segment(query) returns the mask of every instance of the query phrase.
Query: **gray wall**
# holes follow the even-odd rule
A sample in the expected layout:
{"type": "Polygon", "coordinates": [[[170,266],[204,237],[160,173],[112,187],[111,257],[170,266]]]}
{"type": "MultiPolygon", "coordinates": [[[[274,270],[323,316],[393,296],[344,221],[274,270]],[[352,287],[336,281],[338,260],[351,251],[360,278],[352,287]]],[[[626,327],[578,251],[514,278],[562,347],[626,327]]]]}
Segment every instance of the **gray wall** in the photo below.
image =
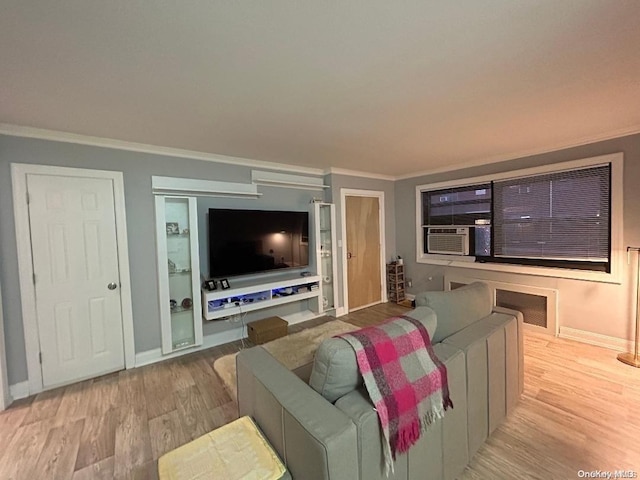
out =
{"type": "Polygon", "coordinates": [[[415,293],[426,290],[442,290],[444,274],[457,275],[504,282],[559,289],[559,324],[564,326],[620,338],[632,339],[632,321],[636,279],[634,267],[625,265],[624,281],[622,285],[618,285],[517,274],[508,274],[479,270],[420,264],[416,263],[416,212],[415,187],[418,185],[485,175],[501,172],[619,152],[624,152],[624,245],[640,245],[640,143],[640,135],[633,135],[573,148],[492,164],[443,173],[412,178],[396,182],[396,218],[398,251],[406,254],[406,267],[407,277],[413,279],[413,287],[408,291],[415,293]]]}
{"type": "MultiPolygon", "coordinates": [[[[396,246],[396,210],[395,205],[396,199],[395,186],[395,182],[390,180],[384,180],[346,175],[333,174],[325,176],[325,184],[330,185],[330,189],[327,193],[327,201],[334,203],[336,210],[336,225],[337,237],[339,245],[342,237],[341,198],[341,188],[376,191],[380,191],[384,192],[385,209],[384,213],[385,219],[385,228],[384,232],[386,247],[386,261],[390,261],[391,257],[397,255],[396,246]]],[[[339,247],[338,254],[338,270],[340,278],[343,270],[343,247],[339,247]]],[[[343,296],[343,283],[346,279],[342,278],[338,292],[339,304],[344,305],[343,296]]]]}
{"type": "MultiPolygon", "coordinates": [[[[2,292],[9,384],[27,380],[27,372],[21,311],[10,173],[10,163],[28,163],[120,171],[124,173],[136,353],[160,347],[153,197],[151,193],[151,175],[158,175],[249,183],[252,169],[247,167],[48,141],[0,135],[0,283],[2,292]]],[[[385,195],[385,232],[387,260],[398,253],[405,258],[407,274],[415,282],[410,292],[442,289],[444,273],[560,289],[560,321],[562,325],[621,338],[632,338],[632,306],[635,281],[628,266],[624,284],[617,285],[417,264],[415,238],[415,185],[483,175],[622,151],[625,155],[624,196],[624,245],[640,245],[640,189],[636,186],[640,180],[640,134],[565,150],[456,171],[407,179],[395,182],[347,175],[330,174],[324,179],[332,188],[324,193],[325,199],[336,204],[338,239],[342,235],[340,190],[344,188],[383,191],[385,195]]],[[[211,206],[235,208],[256,208],[306,210],[311,199],[323,195],[313,191],[260,188],[265,195],[258,200],[223,199],[211,198],[199,201],[199,232],[203,274],[207,273],[206,237],[207,227],[204,212],[211,206]]],[[[306,302],[300,302],[246,315],[245,322],[275,314],[286,315],[307,309],[306,302]]],[[[229,321],[205,322],[204,335],[238,327],[229,321]]],[[[342,272],[342,253],[340,249],[338,270],[342,272]]],[[[342,305],[342,288],[338,289],[342,305]]]]}
{"type": "MultiPolygon", "coordinates": [[[[10,171],[10,162],[122,171],[124,178],[135,339],[135,349],[137,353],[160,347],[161,342],[159,317],[155,236],[154,204],[151,189],[151,176],[156,175],[250,183],[251,167],[194,160],[65,143],[0,135],[0,282],[4,304],[4,317],[9,384],[14,384],[27,379],[27,371],[18,279],[18,269],[10,171]]],[[[311,198],[320,196],[317,191],[264,188],[262,197],[258,200],[209,198],[200,202],[200,238],[206,238],[206,220],[201,213],[208,205],[291,210],[307,210],[311,198]]],[[[286,315],[306,308],[302,301],[300,304],[262,311],[247,317],[246,321],[274,314],[286,315]]],[[[205,334],[236,327],[228,322],[207,322],[204,327],[205,334]]],[[[201,241],[201,248],[206,254],[206,243],[201,241]]],[[[207,258],[203,255],[201,261],[206,268],[207,258]]]]}

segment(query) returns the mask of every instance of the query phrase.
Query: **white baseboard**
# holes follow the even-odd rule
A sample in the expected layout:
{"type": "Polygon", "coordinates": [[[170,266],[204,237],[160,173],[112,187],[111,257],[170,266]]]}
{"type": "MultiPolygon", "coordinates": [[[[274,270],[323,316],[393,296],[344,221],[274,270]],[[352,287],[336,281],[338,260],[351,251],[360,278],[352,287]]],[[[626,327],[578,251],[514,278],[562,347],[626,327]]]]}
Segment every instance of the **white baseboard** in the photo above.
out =
{"type": "Polygon", "coordinates": [[[628,340],[604,335],[582,330],[560,326],[559,337],[611,349],[616,351],[627,352],[632,351],[633,347],[633,343],[628,340]]]}
{"type": "Polygon", "coordinates": [[[20,399],[28,397],[30,394],[29,383],[28,381],[24,381],[16,384],[10,385],[9,389],[11,397],[14,401],[20,399]]]}
{"type": "Polygon", "coordinates": [[[164,355],[161,348],[157,348],[138,353],[136,353],[135,364],[136,368],[143,366],[148,365],[187,354],[192,353],[220,345],[238,340],[247,336],[246,326],[242,327],[242,333],[240,330],[240,325],[239,327],[217,333],[203,336],[203,344],[197,347],[177,351],[173,353],[164,355]]]}
{"type": "Polygon", "coordinates": [[[336,309],[336,317],[340,317],[346,315],[346,310],[344,307],[340,307],[336,309]]]}
{"type": "MultiPolygon", "coordinates": [[[[140,367],[191,353],[239,340],[247,337],[247,332],[246,325],[242,327],[239,323],[236,327],[225,331],[203,336],[203,345],[196,347],[179,351],[165,355],[162,354],[161,348],[156,348],[135,354],[135,368],[140,367]]],[[[281,317],[292,325],[325,315],[315,313],[309,310],[304,311],[281,317]]]]}

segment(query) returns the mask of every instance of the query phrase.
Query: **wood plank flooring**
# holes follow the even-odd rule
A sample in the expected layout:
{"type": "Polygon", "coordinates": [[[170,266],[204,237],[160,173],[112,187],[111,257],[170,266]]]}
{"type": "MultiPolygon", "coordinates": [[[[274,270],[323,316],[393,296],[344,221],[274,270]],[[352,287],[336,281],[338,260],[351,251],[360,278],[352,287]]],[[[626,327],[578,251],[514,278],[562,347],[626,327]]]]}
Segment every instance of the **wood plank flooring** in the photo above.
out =
{"type": "MultiPolygon", "coordinates": [[[[150,366],[124,371],[43,393],[14,403],[7,411],[0,413],[0,479],[74,479],[157,479],[157,460],[162,454],[238,417],[237,408],[212,368],[213,362],[219,357],[243,348],[239,341],[150,366]]],[[[640,476],[640,371],[618,362],[614,351],[526,331],[525,336],[525,392],[516,410],[494,433],[473,459],[461,479],[553,479],[578,478],[578,470],[634,470],[640,476]]],[[[388,317],[404,312],[407,308],[385,304],[352,313],[340,319],[361,326],[378,323],[388,317]]],[[[316,325],[324,320],[317,319],[290,327],[290,333],[316,325]]]]}

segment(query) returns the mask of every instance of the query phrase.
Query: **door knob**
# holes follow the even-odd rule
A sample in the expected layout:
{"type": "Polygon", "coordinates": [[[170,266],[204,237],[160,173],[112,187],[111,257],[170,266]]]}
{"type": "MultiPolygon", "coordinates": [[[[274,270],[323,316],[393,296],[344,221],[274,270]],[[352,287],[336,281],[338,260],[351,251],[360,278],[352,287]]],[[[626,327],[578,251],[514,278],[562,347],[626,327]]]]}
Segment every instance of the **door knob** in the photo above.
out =
{"type": "Polygon", "coordinates": [[[112,282],[108,284],[107,287],[110,290],[115,290],[117,288],[117,284],[113,282],[112,282]]]}
{"type": "Polygon", "coordinates": [[[347,252],[347,259],[351,259],[353,256],[351,252],[347,252]]]}

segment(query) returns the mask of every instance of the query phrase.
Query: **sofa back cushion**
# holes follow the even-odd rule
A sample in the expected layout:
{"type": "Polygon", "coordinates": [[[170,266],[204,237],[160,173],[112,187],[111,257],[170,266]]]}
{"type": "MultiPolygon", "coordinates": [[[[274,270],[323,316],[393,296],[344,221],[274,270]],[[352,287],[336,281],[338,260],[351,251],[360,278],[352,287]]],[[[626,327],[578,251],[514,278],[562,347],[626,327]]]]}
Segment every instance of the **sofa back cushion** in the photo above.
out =
{"type": "Polygon", "coordinates": [[[423,292],[415,296],[416,306],[427,306],[434,310],[437,317],[437,328],[431,342],[436,343],[492,313],[493,302],[489,286],[482,282],[475,282],[452,291],[436,292],[423,292]]]}
{"type": "MultiPolygon", "coordinates": [[[[327,400],[332,403],[362,385],[363,381],[358,368],[355,352],[350,344],[341,338],[335,337],[324,340],[317,349],[309,381],[310,386],[327,400]]],[[[429,307],[419,307],[405,315],[420,321],[429,332],[429,336],[433,337],[437,324],[436,314],[429,307]]]]}

